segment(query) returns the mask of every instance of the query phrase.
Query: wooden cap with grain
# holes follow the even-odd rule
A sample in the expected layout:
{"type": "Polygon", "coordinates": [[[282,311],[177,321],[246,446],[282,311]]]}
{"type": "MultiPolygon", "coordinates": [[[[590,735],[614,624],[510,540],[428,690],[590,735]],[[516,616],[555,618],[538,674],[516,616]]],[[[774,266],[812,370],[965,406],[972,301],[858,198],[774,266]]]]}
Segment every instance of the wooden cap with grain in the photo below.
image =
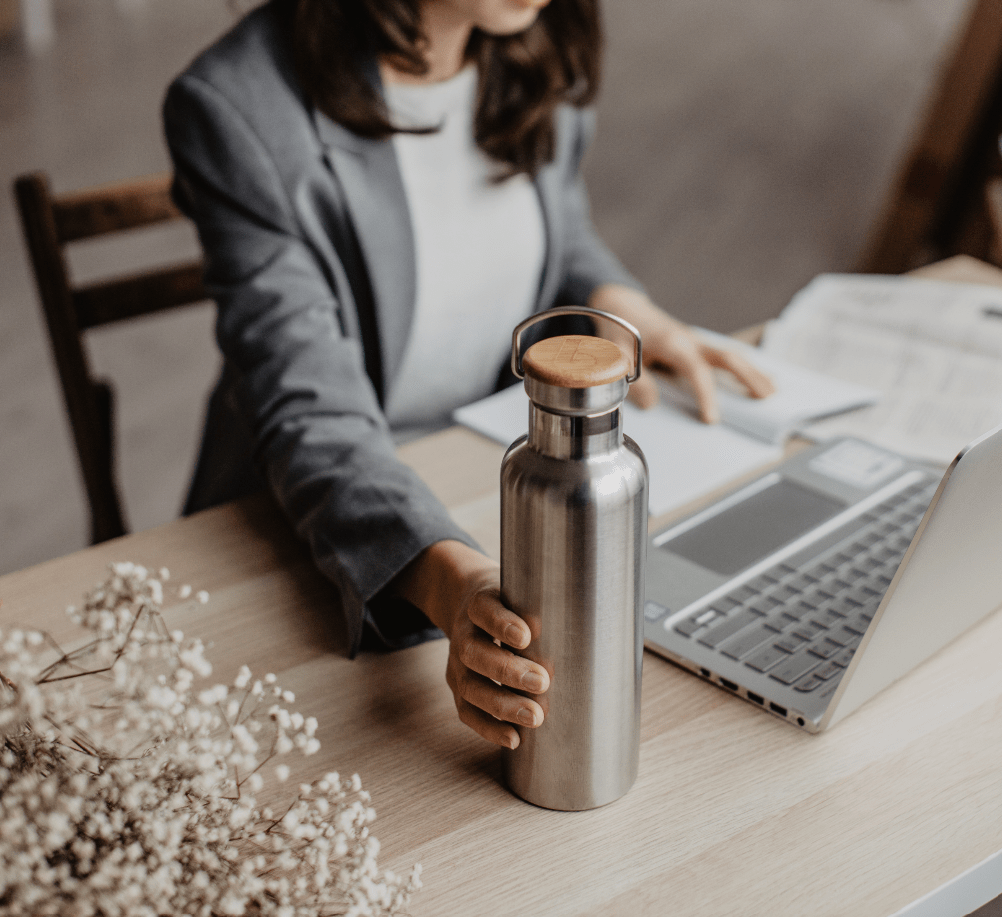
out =
{"type": "Polygon", "coordinates": [[[531,346],[523,356],[522,363],[525,374],[542,383],[567,388],[586,388],[615,382],[628,377],[632,369],[630,360],[621,348],[613,342],[598,337],[583,335],[565,335],[544,339],[531,346]]]}

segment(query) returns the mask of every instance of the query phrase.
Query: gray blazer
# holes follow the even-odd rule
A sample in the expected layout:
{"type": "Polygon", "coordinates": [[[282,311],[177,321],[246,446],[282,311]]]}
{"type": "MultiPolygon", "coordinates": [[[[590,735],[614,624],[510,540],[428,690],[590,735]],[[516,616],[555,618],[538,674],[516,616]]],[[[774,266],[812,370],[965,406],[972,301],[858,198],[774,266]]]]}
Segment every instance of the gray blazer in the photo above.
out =
{"type": "MultiPolygon", "coordinates": [[[[411,322],[416,291],[414,246],[406,198],[392,143],[361,138],[330,120],[310,104],[297,84],[287,40],[286,4],[271,2],[253,11],[197,59],[169,88],[163,111],[166,137],[175,168],[175,200],[196,224],[206,259],[206,284],[218,307],[217,339],[224,358],[223,374],[210,400],[202,448],[186,511],[195,511],[269,486],[323,573],[339,587],[352,651],[359,647],[365,619],[392,645],[405,642],[429,622],[384,597],[383,588],[428,545],[448,537],[473,544],[415,474],[397,460],[382,405],[400,365],[411,322]]],[[[592,125],[591,113],[565,106],[557,116],[557,154],[535,179],[547,232],[547,249],[536,309],[586,301],[594,287],[606,281],[637,285],[593,232],[579,166],[592,125]]]]}

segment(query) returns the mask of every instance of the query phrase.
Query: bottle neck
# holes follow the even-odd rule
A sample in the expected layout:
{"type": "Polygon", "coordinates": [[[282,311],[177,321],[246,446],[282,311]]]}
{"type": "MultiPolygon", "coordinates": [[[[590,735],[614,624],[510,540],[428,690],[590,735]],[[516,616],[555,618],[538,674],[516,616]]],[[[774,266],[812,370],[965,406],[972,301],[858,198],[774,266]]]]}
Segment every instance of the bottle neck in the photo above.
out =
{"type": "Polygon", "coordinates": [[[621,405],[598,415],[570,416],[549,412],[530,401],[528,444],[534,450],[546,456],[561,459],[579,459],[614,451],[622,446],[623,438],[621,405]]]}

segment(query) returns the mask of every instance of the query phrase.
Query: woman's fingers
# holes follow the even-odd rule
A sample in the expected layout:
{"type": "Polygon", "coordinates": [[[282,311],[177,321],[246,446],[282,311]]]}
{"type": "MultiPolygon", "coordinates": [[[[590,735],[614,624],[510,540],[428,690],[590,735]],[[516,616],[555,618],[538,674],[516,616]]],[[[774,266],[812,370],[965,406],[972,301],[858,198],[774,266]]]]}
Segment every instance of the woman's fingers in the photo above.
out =
{"type": "Polygon", "coordinates": [[[492,681],[509,688],[534,694],[544,693],[549,688],[549,676],[544,668],[497,645],[487,637],[473,634],[458,647],[459,659],[466,667],[492,681]]]}
{"type": "Polygon", "coordinates": [[[740,354],[730,350],[707,347],[705,351],[705,358],[710,365],[729,371],[733,375],[745,386],[752,397],[763,398],[775,392],[775,386],[769,376],[740,354]]]}
{"type": "Polygon", "coordinates": [[[487,740],[509,748],[516,748],[519,742],[518,732],[510,724],[517,724],[531,728],[539,726],[544,718],[543,710],[534,700],[514,693],[471,671],[459,661],[449,666],[447,673],[447,681],[452,689],[457,710],[461,721],[487,740]]]}
{"type": "Polygon", "coordinates": [[[716,395],[716,386],[711,368],[694,338],[690,338],[692,346],[679,346],[674,355],[673,368],[677,374],[689,382],[698,406],[701,419],[707,423],[716,423],[719,419],[716,395]]]}
{"type": "Polygon", "coordinates": [[[544,713],[540,705],[532,699],[499,687],[492,681],[472,672],[468,672],[460,678],[460,690],[462,698],[497,720],[529,727],[540,726],[544,718],[544,713]]]}
{"type": "MultiPolygon", "coordinates": [[[[713,369],[722,369],[733,375],[747,390],[750,396],[760,398],[772,394],[776,389],[769,376],[761,371],[749,360],[734,350],[712,346],[701,341],[691,330],[676,322],[671,322],[672,334],[659,347],[657,342],[644,353],[652,363],[664,365],[689,383],[697,403],[701,419],[711,424],[720,420],[713,369]]],[[[643,406],[643,402],[634,397],[635,402],[643,406]]],[[[644,399],[653,403],[657,398],[644,399]]]]}
{"type": "Polygon", "coordinates": [[[499,591],[491,590],[482,590],[475,595],[469,605],[468,614],[471,621],[493,638],[517,649],[523,649],[529,644],[531,637],[529,628],[523,619],[502,604],[500,600],[499,591]]]}
{"type": "Polygon", "coordinates": [[[530,695],[542,694],[549,688],[549,675],[543,667],[512,652],[508,647],[524,648],[531,640],[530,630],[525,621],[501,603],[499,586],[489,583],[476,586],[464,601],[463,611],[450,635],[450,654],[447,676],[461,721],[488,740],[509,748],[518,747],[519,735],[513,724],[529,728],[539,726],[544,720],[544,709],[530,695]]]}
{"type": "Polygon", "coordinates": [[[646,410],[656,405],[659,400],[659,394],[656,383],[650,375],[642,375],[630,385],[629,396],[630,401],[642,410],[646,410]]]}
{"type": "Polygon", "coordinates": [[[457,711],[461,722],[476,732],[483,738],[498,745],[511,749],[517,748],[521,739],[517,731],[513,726],[496,719],[463,699],[457,697],[457,711]]]}

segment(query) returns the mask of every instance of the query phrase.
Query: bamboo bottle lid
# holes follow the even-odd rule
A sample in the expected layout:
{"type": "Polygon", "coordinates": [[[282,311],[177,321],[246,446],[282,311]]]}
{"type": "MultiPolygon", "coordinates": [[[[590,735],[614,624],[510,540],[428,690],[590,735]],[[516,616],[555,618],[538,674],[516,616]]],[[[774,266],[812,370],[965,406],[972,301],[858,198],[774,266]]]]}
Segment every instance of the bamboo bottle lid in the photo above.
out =
{"type": "Polygon", "coordinates": [[[545,384],[566,388],[586,388],[611,383],[625,378],[632,372],[629,358],[615,343],[599,337],[582,335],[564,335],[545,339],[536,343],[527,350],[522,360],[525,375],[545,384]]]}

